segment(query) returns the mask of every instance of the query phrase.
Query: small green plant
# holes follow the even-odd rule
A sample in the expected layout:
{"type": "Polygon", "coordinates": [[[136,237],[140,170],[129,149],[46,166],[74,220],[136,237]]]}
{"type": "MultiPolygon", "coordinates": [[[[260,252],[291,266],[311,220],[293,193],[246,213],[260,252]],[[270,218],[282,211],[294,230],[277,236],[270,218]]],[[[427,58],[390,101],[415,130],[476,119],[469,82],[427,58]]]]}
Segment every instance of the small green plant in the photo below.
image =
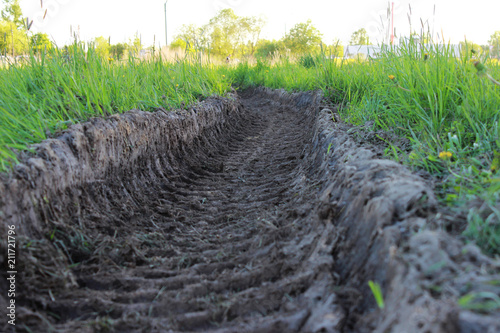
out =
{"type": "Polygon", "coordinates": [[[370,280],[368,283],[371,290],[373,294],[376,301],[377,305],[380,309],[384,309],[385,306],[382,292],[381,288],[379,284],[370,280]]]}
{"type": "Polygon", "coordinates": [[[481,213],[475,208],[471,209],[467,217],[468,223],[467,229],[465,230],[464,235],[468,236],[476,240],[477,243],[480,244],[485,251],[493,255],[497,253],[500,246],[500,211],[495,207],[486,205],[486,209],[481,213]],[[480,216],[488,214],[485,217],[480,216]]]}
{"type": "Polygon", "coordinates": [[[333,144],[331,143],[329,143],[327,151],[327,155],[329,155],[333,144]]]}
{"type": "Polygon", "coordinates": [[[311,54],[308,54],[300,57],[299,62],[303,67],[308,68],[312,68],[316,66],[316,62],[314,58],[311,54]]]}
{"type": "Polygon", "coordinates": [[[473,292],[461,297],[458,301],[459,306],[465,309],[473,310],[481,312],[487,312],[494,311],[500,309],[500,297],[494,293],[490,292],[473,292]]]}
{"type": "Polygon", "coordinates": [[[114,325],[115,323],[113,319],[107,315],[106,316],[100,317],[100,316],[90,322],[89,323],[89,327],[90,326],[96,331],[94,332],[105,333],[115,332],[114,325]]]}

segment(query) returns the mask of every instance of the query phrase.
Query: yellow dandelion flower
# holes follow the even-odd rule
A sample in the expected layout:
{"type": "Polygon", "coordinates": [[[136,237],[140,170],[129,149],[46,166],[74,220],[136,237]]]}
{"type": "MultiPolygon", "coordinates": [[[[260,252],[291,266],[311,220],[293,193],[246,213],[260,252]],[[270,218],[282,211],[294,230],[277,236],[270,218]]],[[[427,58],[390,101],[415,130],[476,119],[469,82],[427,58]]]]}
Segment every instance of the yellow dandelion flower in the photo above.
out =
{"type": "Polygon", "coordinates": [[[180,84],[176,84],[176,87],[180,86],[178,85],[180,84]]]}
{"type": "Polygon", "coordinates": [[[394,80],[395,78],[395,76],[394,75],[390,75],[387,77],[391,80],[394,80]]]}
{"type": "Polygon", "coordinates": [[[452,155],[453,156],[452,152],[446,151],[444,151],[439,153],[439,158],[444,160],[451,159],[452,155]]]}
{"type": "Polygon", "coordinates": [[[114,59],[112,57],[108,57],[108,61],[113,61],[114,59]]]}

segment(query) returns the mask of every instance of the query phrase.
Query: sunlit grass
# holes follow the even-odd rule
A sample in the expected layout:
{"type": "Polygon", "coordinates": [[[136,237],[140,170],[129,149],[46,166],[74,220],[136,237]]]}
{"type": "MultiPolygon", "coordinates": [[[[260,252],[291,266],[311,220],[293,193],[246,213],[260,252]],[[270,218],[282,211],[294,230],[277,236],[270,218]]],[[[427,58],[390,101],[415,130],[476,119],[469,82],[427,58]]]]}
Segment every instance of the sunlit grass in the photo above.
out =
{"type": "Polygon", "coordinates": [[[146,111],[153,111],[159,108],[171,109],[179,106],[183,103],[188,104],[214,94],[222,95],[230,89],[230,81],[220,73],[220,66],[203,66],[194,59],[170,63],[158,57],[143,61],[131,58],[127,61],[119,62],[98,56],[93,49],[85,50],[83,45],[76,44],[63,51],[57,51],[37,57],[33,56],[27,62],[3,67],[0,71],[0,142],[0,170],[7,170],[16,160],[16,152],[27,148],[30,144],[39,142],[56,132],[67,128],[70,124],[83,121],[91,117],[104,116],[137,108],[146,111]]]}

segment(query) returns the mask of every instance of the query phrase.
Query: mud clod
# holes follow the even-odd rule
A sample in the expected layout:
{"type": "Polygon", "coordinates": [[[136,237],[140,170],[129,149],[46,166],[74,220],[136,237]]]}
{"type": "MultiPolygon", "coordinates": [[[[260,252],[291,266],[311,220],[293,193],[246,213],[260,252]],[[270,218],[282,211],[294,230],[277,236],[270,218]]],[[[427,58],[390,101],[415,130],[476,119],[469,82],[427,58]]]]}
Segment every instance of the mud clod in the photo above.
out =
{"type": "MultiPolygon", "coordinates": [[[[470,292],[498,293],[498,265],[472,245],[466,245],[443,231],[429,230],[427,223],[440,208],[428,183],[395,162],[381,159],[379,151],[352,139],[344,126],[329,108],[321,107],[322,95],[316,92],[290,94],[283,91],[260,89],[204,101],[189,111],[147,113],[135,110],[127,113],[72,126],[58,138],[44,141],[0,182],[0,232],[13,223],[19,232],[19,306],[17,331],[48,332],[426,332],[491,331],[500,324],[494,312],[485,313],[459,307],[456,300],[470,292]],[[386,308],[378,309],[368,284],[371,279],[381,285],[386,308]]],[[[0,305],[6,305],[4,282],[0,305]]]]}

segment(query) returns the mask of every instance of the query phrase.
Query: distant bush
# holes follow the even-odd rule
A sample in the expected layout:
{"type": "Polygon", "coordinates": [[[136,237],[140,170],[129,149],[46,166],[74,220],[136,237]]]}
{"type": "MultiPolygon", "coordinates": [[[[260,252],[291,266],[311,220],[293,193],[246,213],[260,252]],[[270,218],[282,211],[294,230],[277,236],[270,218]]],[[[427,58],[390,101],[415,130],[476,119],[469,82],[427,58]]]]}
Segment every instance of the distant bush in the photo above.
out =
{"type": "Polygon", "coordinates": [[[299,62],[303,67],[308,68],[312,68],[316,66],[316,62],[314,57],[310,54],[302,56],[299,58],[299,62]]]}

